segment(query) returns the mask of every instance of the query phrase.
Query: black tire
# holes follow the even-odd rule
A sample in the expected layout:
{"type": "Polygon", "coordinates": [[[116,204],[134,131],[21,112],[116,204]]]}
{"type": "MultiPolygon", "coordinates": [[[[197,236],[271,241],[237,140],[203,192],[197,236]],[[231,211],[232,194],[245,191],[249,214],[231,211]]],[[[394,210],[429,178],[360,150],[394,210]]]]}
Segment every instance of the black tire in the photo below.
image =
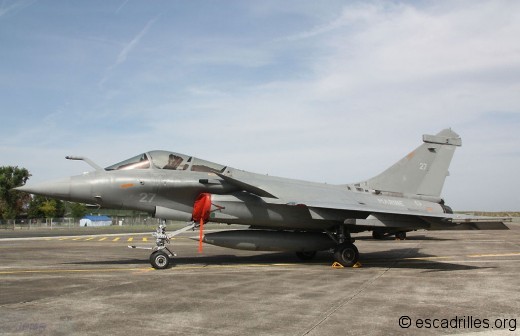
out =
{"type": "Polygon", "coordinates": [[[155,269],[165,269],[169,267],[170,263],[170,259],[167,253],[166,253],[162,251],[156,251],[150,255],[150,262],[151,266],[155,269]]]}
{"type": "Polygon", "coordinates": [[[406,238],[406,232],[402,231],[401,232],[397,232],[395,235],[396,239],[403,240],[407,239],[406,238]]]}
{"type": "Polygon", "coordinates": [[[307,251],[303,252],[296,252],[296,254],[297,258],[303,261],[309,261],[315,258],[315,257],[317,253],[316,251],[307,251]]]}
{"type": "Polygon", "coordinates": [[[383,232],[375,230],[374,231],[373,229],[372,234],[373,239],[380,240],[384,239],[385,236],[383,232]]]}
{"type": "Polygon", "coordinates": [[[354,244],[348,243],[344,243],[337,246],[334,251],[334,257],[335,261],[345,267],[351,267],[355,265],[358,261],[359,257],[359,253],[357,248],[354,244]]]}

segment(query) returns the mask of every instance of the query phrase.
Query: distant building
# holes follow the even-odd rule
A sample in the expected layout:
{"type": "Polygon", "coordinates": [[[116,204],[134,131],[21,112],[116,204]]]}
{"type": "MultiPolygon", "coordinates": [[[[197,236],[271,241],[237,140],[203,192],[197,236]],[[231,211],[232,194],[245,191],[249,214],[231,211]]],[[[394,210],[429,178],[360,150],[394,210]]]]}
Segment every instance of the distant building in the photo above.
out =
{"type": "Polygon", "coordinates": [[[110,217],[106,216],[97,216],[87,215],[89,216],[84,216],[80,221],[80,226],[84,227],[91,226],[109,226],[112,224],[112,220],[110,217]]]}

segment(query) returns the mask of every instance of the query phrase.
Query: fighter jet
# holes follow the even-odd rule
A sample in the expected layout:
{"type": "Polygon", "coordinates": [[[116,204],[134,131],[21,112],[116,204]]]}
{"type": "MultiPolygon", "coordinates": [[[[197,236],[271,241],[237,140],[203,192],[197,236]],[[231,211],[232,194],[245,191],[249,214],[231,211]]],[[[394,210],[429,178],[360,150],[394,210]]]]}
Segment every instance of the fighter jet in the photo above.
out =
{"type": "Polygon", "coordinates": [[[58,180],[15,188],[22,191],[70,201],[96,204],[104,208],[117,208],[145,211],[160,219],[184,221],[190,224],[172,234],[167,234],[164,225],[160,225],[155,234],[156,244],[150,256],[150,264],[157,269],[168,268],[175,255],[168,246],[172,236],[188,229],[199,228],[199,249],[204,243],[242,250],[295,252],[301,260],[311,260],[318,251],[331,251],[335,262],[346,267],[353,266],[358,262],[359,254],[351,234],[370,230],[376,239],[391,235],[404,240],[408,231],[423,230],[508,229],[504,222],[511,219],[472,216],[455,214],[445,203],[441,193],[455,149],[461,145],[461,139],[452,129],[445,129],[435,135],[424,135],[422,144],[379,175],[362,182],[339,185],[325,184],[258,174],[203,160],[189,155],[157,150],[141,154],[105,168],[99,166],[87,158],[68,156],[69,160],[83,160],[95,169],[91,172],[58,180]],[[231,230],[203,234],[203,225],[209,222],[247,225],[245,230],[231,230]]]}

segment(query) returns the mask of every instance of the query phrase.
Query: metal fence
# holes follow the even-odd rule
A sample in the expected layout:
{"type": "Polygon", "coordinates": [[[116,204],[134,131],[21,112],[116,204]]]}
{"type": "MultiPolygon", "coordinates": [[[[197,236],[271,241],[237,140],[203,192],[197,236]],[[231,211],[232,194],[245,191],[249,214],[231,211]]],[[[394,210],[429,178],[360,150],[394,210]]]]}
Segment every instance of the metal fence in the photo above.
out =
{"type": "MultiPolygon", "coordinates": [[[[0,220],[0,229],[10,230],[19,229],[48,228],[50,229],[55,228],[65,228],[80,227],[80,223],[79,219],[69,218],[40,218],[36,219],[30,219],[0,220]]],[[[155,226],[159,224],[161,220],[147,216],[126,217],[114,216],[112,218],[112,226],[138,226],[146,225],[155,226]]],[[[166,221],[166,224],[177,223],[173,221],[166,221]]]]}

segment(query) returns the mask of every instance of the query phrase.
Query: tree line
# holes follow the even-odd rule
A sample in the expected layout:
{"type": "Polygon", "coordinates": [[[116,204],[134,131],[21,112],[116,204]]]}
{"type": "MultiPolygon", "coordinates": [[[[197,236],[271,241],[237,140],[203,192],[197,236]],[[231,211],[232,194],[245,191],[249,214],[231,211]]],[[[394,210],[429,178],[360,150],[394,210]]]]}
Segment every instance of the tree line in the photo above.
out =
{"type": "Polygon", "coordinates": [[[32,195],[12,189],[24,185],[31,176],[27,169],[14,166],[2,166],[0,169],[0,217],[5,220],[11,220],[22,217],[33,218],[52,218],[63,217],[67,215],[74,218],[81,218],[86,214],[87,210],[86,205],[73,202],[66,202],[37,195],[33,196],[32,195]]]}

